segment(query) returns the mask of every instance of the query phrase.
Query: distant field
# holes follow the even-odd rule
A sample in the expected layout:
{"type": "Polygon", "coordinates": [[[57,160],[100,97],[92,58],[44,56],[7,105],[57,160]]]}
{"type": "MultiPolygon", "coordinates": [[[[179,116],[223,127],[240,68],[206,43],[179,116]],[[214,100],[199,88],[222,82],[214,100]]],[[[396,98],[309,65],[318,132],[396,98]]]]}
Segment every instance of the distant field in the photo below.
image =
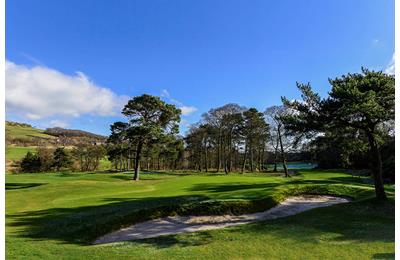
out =
{"type": "Polygon", "coordinates": [[[290,179],[266,174],[189,174],[162,173],[142,174],[142,180],[138,182],[131,181],[132,174],[88,174],[76,173],[20,174],[6,175],[6,259],[229,259],[393,259],[395,250],[394,243],[395,228],[394,201],[394,185],[388,185],[389,200],[384,203],[375,201],[373,186],[364,182],[364,178],[360,178],[338,171],[304,170],[290,179]],[[217,230],[166,236],[158,238],[116,243],[111,245],[90,245],[91,241],[103,234],[144,218],[156,218],[176,209],[218,212],[226,212],[231,207],[235,210],[247,210],[251,201],[263,199],[262,207],[271,207],[275,201],[299,192],[344,195],[354,197],[354,202],[312,210],[290,217],[217,230]]]}

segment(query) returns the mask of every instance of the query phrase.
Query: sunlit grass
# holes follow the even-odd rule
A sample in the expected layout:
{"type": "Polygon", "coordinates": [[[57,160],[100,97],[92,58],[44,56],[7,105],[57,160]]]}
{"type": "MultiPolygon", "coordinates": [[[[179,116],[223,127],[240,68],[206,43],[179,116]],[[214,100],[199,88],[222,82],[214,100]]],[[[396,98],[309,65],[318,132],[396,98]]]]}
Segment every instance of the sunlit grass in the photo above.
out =
{"type": "Polygon", "coordinates": [[[33,258],[104,259],[135,258],[160,259],[177,258],[191,259],[274,258],[333,259],[385,257],[393,257],[394,249],[394,190],[392,186],[388,187],[391,199],[383,204],[375,201],[373,187],[361,179],[339,171],[304,171],[290,179],[261,173],[249,174],[226,174],[143,173],[139,182],[131,181],[131,174],[84,174],[80,173],[14,174],[6,176],[6,251],[8,258],[33,258]],[[240,208],[254,209],[253,205],[246,202],[264,199],[263,207],[272,206],[274,201],[293,193],[303,191],[351,196],[357,202],[325,208],[317,209],[287,218],[220,230],[179,235],[110,245],[92,246],[87,244],[94,238],[116,228],[142,219],[156,217],[175,212],[193,213],[226,210],[227,202],[234,211],[240,208]],[[197,207],[200,202],[205,203],[201,208],[197,207]]]}

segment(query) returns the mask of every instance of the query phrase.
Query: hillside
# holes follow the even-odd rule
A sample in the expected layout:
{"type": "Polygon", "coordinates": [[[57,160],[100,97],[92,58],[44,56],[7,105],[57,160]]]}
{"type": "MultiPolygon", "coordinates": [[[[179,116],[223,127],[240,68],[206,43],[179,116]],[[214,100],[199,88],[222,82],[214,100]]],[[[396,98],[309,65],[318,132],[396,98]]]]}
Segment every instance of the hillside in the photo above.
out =
{"type": "Polygon", "coordinates": [[[70,147],[80,143],[104,143],[107,137],[80,130],[75,130],[59,128],[50,128],[45,130],[36,128],[28,124],[15,122],[6,121],[6,125],[5,129],[6,135],[6,160],[11,167],[12,161],[17,161],[24,157],[28,151],[35,151],[37,146],[45,146],[50,147],[65,146],[70,147]]]}
{"type": "Polygon", "coordinates": [[[6,121],[6,144],[14,146],[24,146],[22,147],[31,146],[44,145],[48,146],[61,145],[74,145],[78,143],[97,142],[105,142],[107,137],[91,133],[86,131],[78,130],[66,129],[57,127],[44,130],[33,127],[31,125],[23,123],[13,122],[6,121]]]}
{"type": "Polygon", "coordinates": [[[44,130],[32,127],[31,125],[23,123],[12,122],[6,121],[5,127],[6,143],[7,144],[15,144],[30,143],[40,141],[49,141],[55,137],[50,135],[44,133],[44,130]]]}
{"type": "Polygon", "coordinates": [[[94,134],[86,131],[73,129],[66,129],[58,127],[53,127],[55,128],[47,128],[44,132],[45,134],[58,137],[62,136],[69,137],[75,137],[90,138],[96,140],[102,141],[106,139],[106,137],[101,135],[94,134]]]}

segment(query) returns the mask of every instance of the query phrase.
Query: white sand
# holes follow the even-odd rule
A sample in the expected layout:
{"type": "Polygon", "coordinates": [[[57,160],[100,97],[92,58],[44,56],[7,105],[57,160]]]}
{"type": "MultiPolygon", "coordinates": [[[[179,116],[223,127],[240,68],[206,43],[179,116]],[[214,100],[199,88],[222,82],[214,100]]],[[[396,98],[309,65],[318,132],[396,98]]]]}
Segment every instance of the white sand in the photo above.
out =
{"type": "Polygon", "coordinates": [[[336,204],[350,202],[345,198],[329,196],[307,195],[290,197],[278,205],[266,211],[252,214],[248,214],[237,216],[233,215],[211,216],[175,216],[152,220],[136,224],[105,235],[97,239],[93,244],[100,244],[148,238],[181,233],[186,232],[193,232],[203,230],[217,229],[232,226],[245,224],[257,221],[279,218],[297,214],[304,211],[315,208],[328,206],[336,204]]]}

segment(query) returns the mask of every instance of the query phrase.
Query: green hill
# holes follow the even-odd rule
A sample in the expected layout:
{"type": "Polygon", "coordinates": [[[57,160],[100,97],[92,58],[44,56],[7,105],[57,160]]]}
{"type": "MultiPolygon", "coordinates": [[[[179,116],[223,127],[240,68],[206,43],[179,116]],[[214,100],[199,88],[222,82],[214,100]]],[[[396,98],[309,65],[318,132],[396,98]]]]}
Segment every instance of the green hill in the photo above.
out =
{"type": "Polygon", "coordinates": [[[36,147],[40,145],[50,147],[55,147],[59,146],[72,147],[79,143],[104,143],[107,137],[80,130],[75,130],[59,128],[49,128],[45,130],[36,128],[28,124],[24,123],[6,121],[5,131],[6,133],[6,150],[5,148],[6,161],[17,161],[22,159],[28,151],[35,151],[36,147]]]}
{"type": "Polygon", "coordinates": [[[44,130],[32,127],[31,125],[22,123],[12,122],[6,121],[5,131],[6,137],[6,141],[12,142],[16,140],[24,140],[31,141],[37,139],[54,139],[55,137],[51,135],[46,134],[44,130]]]}

